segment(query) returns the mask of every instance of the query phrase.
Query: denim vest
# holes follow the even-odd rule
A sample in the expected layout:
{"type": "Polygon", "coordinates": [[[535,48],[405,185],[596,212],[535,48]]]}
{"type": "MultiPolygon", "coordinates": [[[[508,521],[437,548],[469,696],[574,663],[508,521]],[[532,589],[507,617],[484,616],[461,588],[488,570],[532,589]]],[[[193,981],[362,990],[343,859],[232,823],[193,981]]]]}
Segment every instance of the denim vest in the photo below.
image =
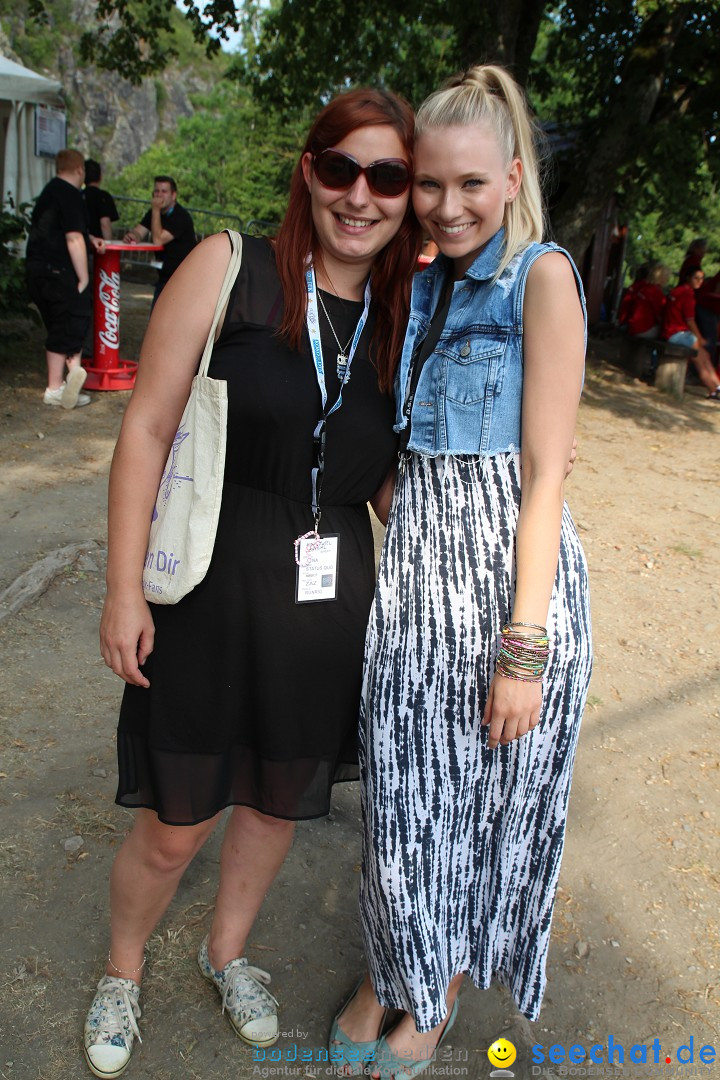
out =
{"type": "MultiPolygon", "coordinates": [[[[454,284],[449,313],[435,349],[423,367],[411,407],[411,432],[408,449],[428,456],[451,455],[489,455],[520,451],[523,377],[523,301],[528,271],[538,257],[548,251],[561,251],[571,260],[586,322],[584,294],[580,277],[568,253],[553,243],[533,243],[516,255],[496,282],[491,281],[501,258],[504,233],[502,227],[490,240],[463,277],[454,284]]],[[[395,384],[397,408],[395,431],[401,432],[406,426],[405,406],[414,354],[425,338],[452,263],[441,255],[423,272],[414,277],[409,322],[395,384]]]]}

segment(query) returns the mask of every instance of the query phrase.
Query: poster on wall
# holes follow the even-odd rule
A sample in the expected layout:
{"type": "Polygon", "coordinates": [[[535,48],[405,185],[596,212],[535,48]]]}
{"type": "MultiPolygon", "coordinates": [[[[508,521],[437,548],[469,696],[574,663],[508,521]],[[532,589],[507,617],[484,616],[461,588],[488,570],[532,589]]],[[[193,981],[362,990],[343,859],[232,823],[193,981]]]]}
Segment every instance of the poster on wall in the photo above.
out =
{"type": "Polygon", "coordinates": [[[35,107],[35,156],[54,159],[57,153],[66,147],[66,136],[67,120],[65,110],[52,106],[38,103],[35,107]]]}

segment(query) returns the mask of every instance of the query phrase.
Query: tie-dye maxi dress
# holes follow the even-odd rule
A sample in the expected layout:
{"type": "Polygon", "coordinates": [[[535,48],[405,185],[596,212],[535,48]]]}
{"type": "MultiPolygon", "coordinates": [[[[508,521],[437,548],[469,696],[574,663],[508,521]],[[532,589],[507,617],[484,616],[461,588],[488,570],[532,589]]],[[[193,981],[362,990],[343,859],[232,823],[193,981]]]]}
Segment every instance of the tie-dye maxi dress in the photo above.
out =
{"type": "Polygon", "coordinates": [[[553,903],[560,866],[573,762],[591,668],[591,636],[586,563],[568,508],[564,508],[558,569],[548,617],[551,656],[544,680],[542,722],[529,735],[491,752],[481,720],[495,664],[501,626],[513,608],[515,529],[520,500],[520,462],[517,454],[500,454],[483,458],[427,457],[413,453],[402,464],[391,512],[367,638],[360,730],[364,812],[364,851],[360,915],[372,981],[381,1003],[411,1012],[420,1031],[440,1024],[446,1012],[445,997],[450,978],[464,971],[482,989],[495,977],[509,988],[519,1009],[530,1019],[537,1018],[543,994],[553,903]]]}

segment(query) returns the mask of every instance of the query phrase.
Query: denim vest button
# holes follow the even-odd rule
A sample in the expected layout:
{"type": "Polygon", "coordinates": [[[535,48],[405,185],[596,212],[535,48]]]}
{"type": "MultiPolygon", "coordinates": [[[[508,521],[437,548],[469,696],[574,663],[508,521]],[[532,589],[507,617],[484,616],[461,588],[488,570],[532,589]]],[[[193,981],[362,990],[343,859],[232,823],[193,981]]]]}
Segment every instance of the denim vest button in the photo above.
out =
{"type": "Polygon", "coordinates": [[[460,356],[466,357],[470,354],[471,350],[470,342],[467,340],[460,350],[460,356]]]}

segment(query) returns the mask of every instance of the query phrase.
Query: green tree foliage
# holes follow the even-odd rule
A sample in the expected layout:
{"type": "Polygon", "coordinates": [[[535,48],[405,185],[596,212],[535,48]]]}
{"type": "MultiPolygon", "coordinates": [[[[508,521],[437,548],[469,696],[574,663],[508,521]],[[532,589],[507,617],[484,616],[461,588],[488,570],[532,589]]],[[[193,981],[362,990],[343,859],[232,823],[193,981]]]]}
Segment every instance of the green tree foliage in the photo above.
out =
{"type": "Polygon", "coordinates": [[[14,51],[26,65],[35,70],[50,70],[55,63],[58,53],[72,28],[72,0],[54,0],[52,7],[52,17],[44,12],[38,24],[37,12],[31,0],[0,0],[0,21],[14,51]]]}
{"type": "Polygon", "coordinates": [[[0,22],[13,50],[25,64],[33,69],[57,72],[59,53],[68,46],[85,62],[92,61],[99,67],[126,75],[136,84],[145,75],[163,70],[171,63],[179,67],[190,66],[200,75],[223,75],[228,65],[227,55],[218,52],[218,41],[208,50],[209,41],[204,34],[197,38],[193,27],[172,2],[152,0],[151,8],[159,7],[164,15],[161,25],[150,10],[145,11],[144,4],[122,3],[122,15],[109,15],[110,25],[117,32],[124,26],[127,58],[119,44],[117,54],[103,26],[101,11],[106,7],[99,2],[96,11],[97,23],[78,23],[76,0],[0,0],[0,22]],[[143,36],[133,37],[122,18],[132,16],[137,33],[144,26],[144,32],[153,37],[153,45],[143,36]]]}
{"type": "MultiPolygon", "coordinates": [[[[116,194],[149,199],[154,174],[169,173],[177,180],[181,202],[186,205],[204,207],[240,217],[244,223],[253,218],[277,223],[284,212],[292,170],[298,158],[308,117],[301,115],[292,124],[281,123],[276,114],[257,104],[249,92],[236,84],[225,81],[218,84],[211,95],[195,99],[195,115],[180,119],[174,137],[157,142],[118,176],[107,175],[106,182],[116,194]]],[[[138,213],[138,207],[123,210],[123,219],[138,213]]]]}
{"type": "MultiPolygon", "coordinates": [[[[233,176],[232,200],[249,198],[254,207],[279,205],[279,196],[262,194],[267,159],[276,160],[275,150],[256,160],[246,158],[244,137],[262,127],[267,147],[274,147],[274,139],[303,126],[298,120],[341,88],[358,83],[387,85],[416,103],[456,69],[481,60],[506,63],[526,87],[541,119],[563,135],[553,211],[556,234],[580,259],[608,197],[615,194],[625,220],[643,220],[643,242],[661,246],[689,232],[708,233],[708,205],[715,200],[719,173],[716,74],[720,67],[720,0],[482,0],[473,4],[459,0],[289,0],[272,0],[270,6],[221,0],[205,5],[183,0],[190,31],[212,51],[209,31],[220,37],[240,23],[245,33],[245,48],[232,67],[238,82],[251,87],[262,108],[238,134],[243,182],[233,176]],[[259,195],[250,197],[244,180],[256,176],[259,195]],[[655,221],[663,236],[647,235],[655,221]]],[[[99,27],[88,47],[96,62],[135,77],[161,66],[177,44],[172,22],[173,0],[98,0],[99,27]]],[[[218,147],[218,169],[211,158],[198,168],[197,189],[219,192],[231,171],[226,148],[218,147]]],[[[273,194],[283,173],[271,165],[273,194]]],[[[241,115],[249,115],[250,103],[244,96],[241,115]]],[[[47,0],[30,0],[41,9],[47,0]]],[[[234,117],[227,130],[236,132],[234,117]]]]}
{"type": "Polygon", "coordinates": [[[6,205],[0,208],[0,313],[2,317],[25,313],[27,309],[28,299],[25,281],[25,260],[18,256],[18,246],[25,236],[28,228],[27,206],[23,204],[18,209],[6,205]]]}
{"type": "MultiPolygon", "coordinates": [[[[568,0],[547,14],[530,75],[530,93],[543,119],[553,121],[572,136],[560,168],[562,187],[553,216],[557,231],[575,254],[580,256],[606,199],[616,193],[622,217],[631,221],[638,216],[679,234],[707,232],[708,208],[716,201],[720,167],[717,95],[713,88],[720,59],[720,6],[716,0],[668,0],[614,0],[568,0]]],[[[658,241],[667,246],[668,235],[658,241]]]]}
{"type": "MultiPolygon", "coordinates": [[[[163,69],[171,62],[181,57],[178,39],[177,9],[174,0],[97,0],[96,13],[97,27],[82,33],[80,44],[82,58],[102,69],[115,71],[137,84],[142,78],[163,69]]],[[[194,39],[203,46],[209,57],[218,53],[228,30],[238,30],[236,9],[232,0],[212,0],[198,5],[191,0],[183,0],[184,16],[194,39]]],[[[58,6],[68,0],[27,0],[30,13],[39,25],[54,26],[58,6]]]]}
{"type": "Polygon", "coordinates": [[[471,4],[464,0],[395,0],[391,5],[374,0],[283,0],[263,19],[256,51],[244,69],[262,99],[286,111],[300,100],[316,108],[332,94],[351,84],[367,83],[391,87],[416,105],[454,71],[481,61],[495,61],[512,66],[520,80],[524,82],[546,0],[492,0],[471,4]]]}
{"type": "MultiPolygon", "coordinates": [[[[265,19],[255,54],[245,68],[259,95],[287,112],[298,99],[315,105],[347,82],[378,81],[402,92],[415,104],[453,70],[479,60],[496,60],[509,65],[526,88],[542,120],[564,135],[565,150],[557,162],[553,214],[556,235],[581,259],[605,203],[615,193],[623,219],[644,218],[644,242],[656,243],[646,232],[654,219],[661,228],[671,223],[676,235],[706,231],[707,208],[716,201],[719,166],[716,74],[720,66],[720,4],[715,0],[488,0],[484,4],[400,0],[391,9],[372,0],[285,0],[265,19]]],[[[669,237],[657,238],[667,248],[669,237]]]]}

